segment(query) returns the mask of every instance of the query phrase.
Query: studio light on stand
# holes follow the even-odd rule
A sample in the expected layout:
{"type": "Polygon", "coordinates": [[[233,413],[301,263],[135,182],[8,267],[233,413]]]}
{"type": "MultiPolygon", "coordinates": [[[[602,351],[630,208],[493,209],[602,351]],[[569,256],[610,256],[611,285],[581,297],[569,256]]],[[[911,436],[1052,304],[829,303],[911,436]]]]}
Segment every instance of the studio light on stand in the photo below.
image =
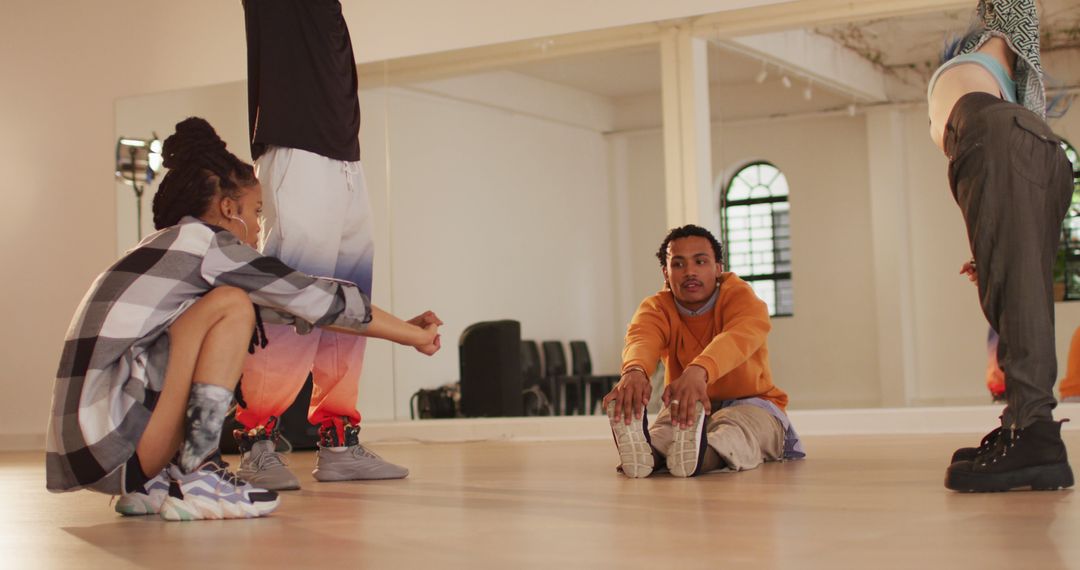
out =
{"type": "Polygon", "coordinates": [[[133,188],[136,200],[136,217],[138,240],[142,240],[142,197],[146,187],[153,182],[156,174],[161,170],[163,159],[161,154],[162,142],[158,139],[156,134],[152,134],[152,138],[148,140],[123,137],[119,138],[116,149],[116,177],[133,188]]]}

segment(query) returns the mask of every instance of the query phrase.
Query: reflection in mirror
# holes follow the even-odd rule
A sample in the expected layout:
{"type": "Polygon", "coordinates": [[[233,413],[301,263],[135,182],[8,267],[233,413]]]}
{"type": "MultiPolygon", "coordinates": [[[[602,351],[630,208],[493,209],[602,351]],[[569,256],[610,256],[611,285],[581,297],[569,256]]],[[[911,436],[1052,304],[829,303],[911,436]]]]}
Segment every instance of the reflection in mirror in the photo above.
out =
{"type": "MultiPolygon", "coordinates": [[[[947,41],[967,31],[972,11],[968,9],[920,14],[715,40],[709,55],[714,186],[733,265],[765,261],[765,271],[754,271],[759,290],[776,303],[791,302],[791,315],[774,318],[769,348],[777,384],[790,392],[792,409],[807,408],[988,404],[986,324],[973,287],[956,272],[970,254],[964,229],[947,182],[945,157],[931,144],[927,129],[926,87],[947,41]],[[739,177],[747,166],[763,163],[775,166],[790,185],[780,213],[776,197],[743,197],[739,177]],[[790,288],[781,292],[787,276],[780,264],[790,264],[790,288]],[[760,215],[740,218],[743,209],[757,207],[760,215]]],[[[1080,19],[1080,10],[1060,0],[1043,2],[1043,64],[1050,78],[1050,96],[1073,97],[1080,82],[1080,48],[1069,34],[1080,19]]],[[[1080,306],[1061,302],[1056,306],[1059,368],[1064,369],[1069,339],[1080,320],[1080,306]]],[[[1049,120],[1052,127],[1067,139],[1080,130],[1080,119],[1075,112],[1049,120]]]]}
{"type": "MultiPolygon", "coordinates": [[[[659,27],[646,40],[552,56],[543,40],[513,56],[463,61],[460,54],[437,54],[410,68],[398,60],[360,65],[361,149],[373,209],[376,247],[373,301],[401,316],[433,309],[444,319],[444,349],[432,359],[380,341],[368,343],[359,404],[366,420],[408,419],[412,394],[460,380],[458,337],[472,323],[510,319],[520,322],[521,339],[561,342],[569,361],[569,340],[586,340],[594,375],[617,372],[624,329],[638,303],[663,284],[654,253],[669,224],[665,151],[665,79],[659,27]]],[[[970,284],[954,274],[970,253],[944,174],[947,163],[927,137],[925,87],[946,37],[967,27],[968,11],[949,11],[732,37],[696,31],[706,41],[707,106],[712,178],[709,201],[730,249],[729,265],[751,273],[775,312],[769,350],[777,384],[791,395],[791,409],[989,403],[984,384],[986,326],[970,284]],[[727,208],[745,208],[748,218],[735,223],[727,208]]],[[[237,155],[247,157],[246,86],[237,82],[118,100],[116,134],[165,137],[182,117],[206,116],[237,155]]],[[[1078,18],[1064,0],[1046,0],[1044,53],[1052,95],[1073,96],[1080,82],[1080,55],[1067,34],[1078,18]]],[[[135,243],[138,233],[130,187],[116,183],[118,254],[135,243]]],[[[1080,303],[1058,303],[1058,358],[1063,363],[1072,331],[1080,320],[1080,303]]],[[[1080,138],[1080,115],[1075,111],[1050,121],[1056,132],[1075,144],[1080,138]]],[[[148,209],[153,187],[142,198],[148,209]]]]}
{"type": "MultiPolygon", "coordinates": [[[[650,259],[664,225],[662,170],[646,178],[627,180],[625,164],[643,157],[627,156],[624,131],[639,127],[643,99],[659,89],[659,56],[654,45],[504,66],[464,75],[409,82],[365,94],[366,125],[385,120],[383,127],[369,130],[385,137],[362,139],[370,177],[386,176],[386,212],[376,224],[388,228],[386,254],[377,257],[377,274],[389,275],[394,312],[409,314],[432,308],[444,319],[445,350],[431,359],[419,359],[409,351],[393,347],[393,394],[380,393],[366,381],[360,397],[378,410],[389,395],[396,418],[409,418],[410,397],[419,389],[455,382],[461,377],[456,342],[464,329],[477,322],[511,319],[519,322],[522,340],[559,341],[571,367],[569,341],[582,339],[588,346],[594,375],[617,373],[623,329],[640,298],[660,285],[655,267],[644,284],[635,283],[627,258],[650,259]],[[373,156],[388,152],[385,169],[376,176],[373,156]]],[[[651,156],[649,161],[662,165],[662,146],[634,150],[651,156]]],[[[539,386],[550,401],[556,395],[547,380],[539,386]]]]}

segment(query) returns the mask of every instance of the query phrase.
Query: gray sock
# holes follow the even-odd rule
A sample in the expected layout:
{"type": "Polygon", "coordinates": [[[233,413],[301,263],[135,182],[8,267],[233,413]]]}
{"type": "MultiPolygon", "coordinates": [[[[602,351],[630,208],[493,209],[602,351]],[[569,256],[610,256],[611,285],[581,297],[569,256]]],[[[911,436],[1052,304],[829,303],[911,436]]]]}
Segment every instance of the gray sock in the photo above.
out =
{"type": "Polygon", "coordinates": [[[184,442],[179,453],[179,467],[184,474],[193,472],[210,456],[218,450],[221,433],[233,396],[233,391],[220,386],[197,383],[193,383],[191,387],[185,422],[184,442]]]}

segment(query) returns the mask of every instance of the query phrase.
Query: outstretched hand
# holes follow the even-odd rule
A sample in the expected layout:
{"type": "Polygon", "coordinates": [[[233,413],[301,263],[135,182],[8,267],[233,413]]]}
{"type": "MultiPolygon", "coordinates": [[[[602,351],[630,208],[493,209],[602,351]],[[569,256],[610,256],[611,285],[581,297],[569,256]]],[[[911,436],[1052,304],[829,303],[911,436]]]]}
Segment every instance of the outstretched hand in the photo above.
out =
{"type": "Polygon", "coordinates": [[[407,321],[408,323],[425,329],[428,325],[433,324],[440,326],[444,324],[442,320],[438,318],[436,314],[432,311],[429,310],[407,321]]]}
{"type": "Polygon", "coordinates": [[[441,347],[441,336],[438,332],[438,327],[444,324],[433,311],[425,311],[425,312],[407,321],[408,323],[423,329],[424,334],[419,342],[414,346],[418,352],[429,356],[435,354],[441,347]]]}
{"type": "Polygon", "coordinates": [[[624,421],[628,426],[634,418],[641,419],[645,407],[650,400],[652,388],[649,379],[643,371],[635,368],[627,371],[621,376],[620,380],[613,390],[603,398],[602,404],[605,411],[611,401],[615,402],[613,421],[624,421]]]}
{"type": "Polygon", "coordinates": [[[705,369],[697,365],[692,365],[687,367],[683,374],[666,387],[662,397],[664,404],[669,407],[672,424],[684,428],[690,427],[694,419],[695,403],[701,402],[706,416],[711,415],[711,404],[707,391],[707,385],[708,375],[705,369]]]}

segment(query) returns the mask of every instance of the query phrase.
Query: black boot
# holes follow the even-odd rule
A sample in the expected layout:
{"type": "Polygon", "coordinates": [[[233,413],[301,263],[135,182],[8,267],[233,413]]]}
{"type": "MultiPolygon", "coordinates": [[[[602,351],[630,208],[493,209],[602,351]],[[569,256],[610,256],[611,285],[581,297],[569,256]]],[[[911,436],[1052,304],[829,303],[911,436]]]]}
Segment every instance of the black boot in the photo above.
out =
{"type": "Polygon", "coordinates": [[[956,450],[953,455],[950,464],[960,461],[973,461],[977,455],[989,452],[997,443],[1003,430],[999,427],[993,430],[983,437],[978,447],[965,447],[956,450]]]}
{"type": "Polygon", "coordinates": [[[962,460],[952,464],[947,470],[945,485],[948,489],[965,492],[998,492],[1021,488],[1030,488],[1034,490],[1051,490],[1068,487],[1074,484],[1073,474],[1067,460],[1066,449],[1060,435],[1061,423],[1050,420],[1040,420],[1023,429],[1003,428],[994,443],[984,452],[980,452],[971,460],[962,460]]]}

